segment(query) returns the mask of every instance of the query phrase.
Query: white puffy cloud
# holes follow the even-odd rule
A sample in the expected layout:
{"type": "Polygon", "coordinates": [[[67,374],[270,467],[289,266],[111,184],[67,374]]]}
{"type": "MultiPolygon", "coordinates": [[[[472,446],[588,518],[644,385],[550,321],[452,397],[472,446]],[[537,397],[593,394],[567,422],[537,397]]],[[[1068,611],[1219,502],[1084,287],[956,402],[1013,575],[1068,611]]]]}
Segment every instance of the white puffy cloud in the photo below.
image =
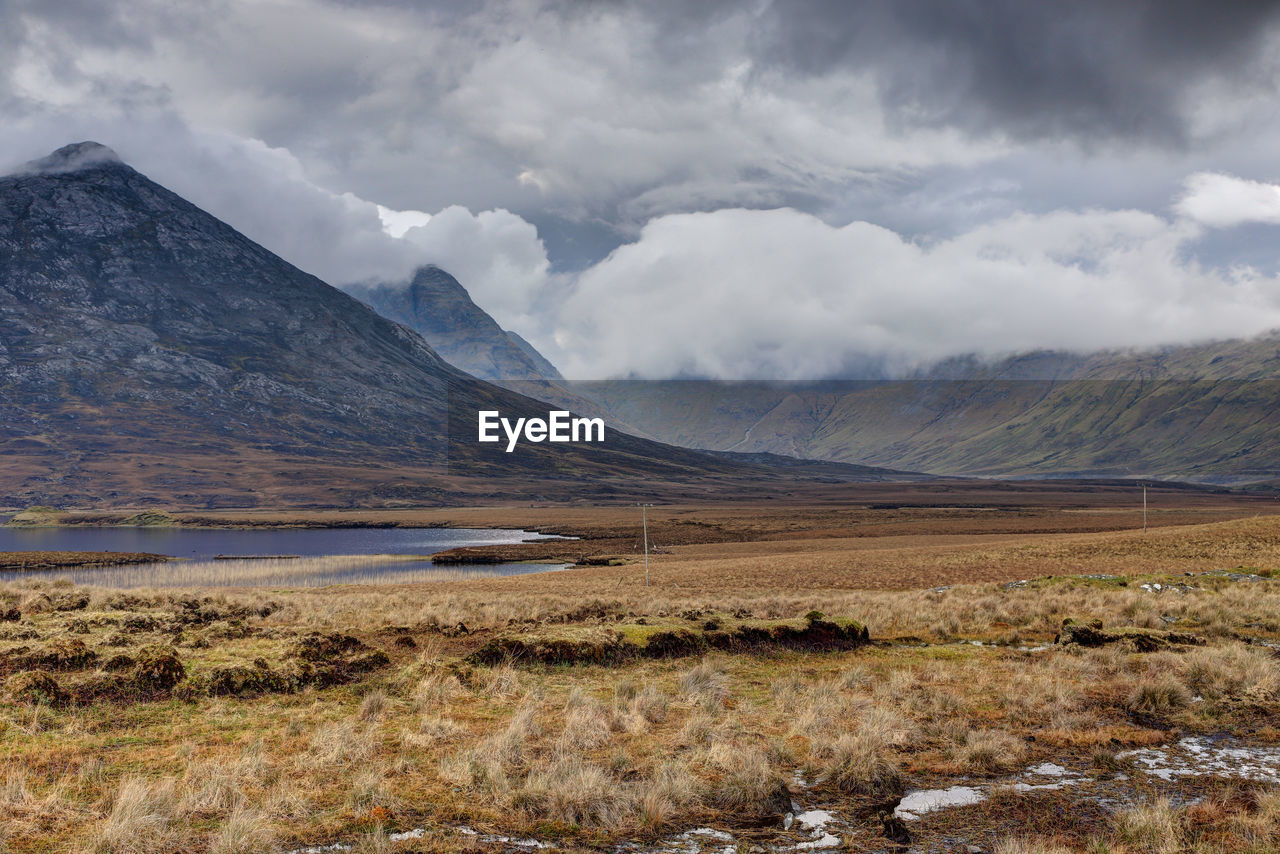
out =
{"type": "Polygon", "coordinates": [[[1215,337],[1238,337],[1280,326],[1280,282],[1246,268],[1225,272],[1186,261],[1186,247],[1200,235],[1194,224],[1137,211],[1092,211],[1013,216],[944,240],[922,245],[866,221],[835,227],[793,209],[757,211],[739,209],[661,217],[648,223],[636,242],[623,246],[581,276],[554,329],[563,371],[573,377],[688,375],[753,379],[830,377],[872,361],[894,372],[962,353],[999,354],[1043,348],[1075,350],[1149,346],[1215,337]]]}
{"type": "Polygon", "coordinates": [[[500,209],[474,213],[460,206],[451,206],[431,216],[426,223],[406,229],[402,241],[413,246],[419,256],[448,271],[463,284],[475,302],[492,315],[504,328],[529,329],[537,320],[531,316],[542,308],[552,281],[547,254],[534,226],[513,213],[500,209]]]}
{"type": "Polygon", "coordinates": [[[1280,186],[1212,172],[1202,172],[1190,176],[1185,183],[1185,193],[1175,206],[1179,213],[1207,226],[1221,228],[1254,222],[1261,223],[1280,224],[1280,186]]]}
{"type": "Polygon", "coordinates": [[[406,211],[399,211],[378,205],[377,210],[385,232],[392,237],[401,238],[411,228],[425,225],[430,222],[431,216],[425,212],[412,210],[406,211]]]}
{"type": "Polygon", "coordinates": [[[507,328],[531,328],[536,321],[531,318],[553,282],[547,254],[534,225],[504,209],[473,212],[457,204],[431,214],[420,211],[397,211],[348,193],[336,194],[313,183],[300,161],[286,150],[269,148],[260,142],[215,133],[203,135],[191,149],[175,151],[170,162],[158,165],[151,176],[179,192],[291,262],[337,286],[368,281],[407,283],[416,267],[432,263],[448,271],[462,282],[475,301],[507,328]]]}

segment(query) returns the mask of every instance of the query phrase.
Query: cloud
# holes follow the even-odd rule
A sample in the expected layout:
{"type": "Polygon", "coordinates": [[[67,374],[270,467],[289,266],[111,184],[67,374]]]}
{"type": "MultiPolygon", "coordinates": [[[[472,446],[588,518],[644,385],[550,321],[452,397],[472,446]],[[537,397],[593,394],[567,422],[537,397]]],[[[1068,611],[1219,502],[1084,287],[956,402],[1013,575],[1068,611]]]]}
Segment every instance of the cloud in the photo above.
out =
{"type": "MultiPolygon", "coordinates": [[[[536,0],[421,3],[395,1],[265,0],[208,4],[15,0],[0,6],[0,103],[7,121],[42,114],[68,130],[50,144],[107,136],[104,130],[72,134],[76,113],[113,112],[148,125],[162,118],[288,151],[315,185],[400,211],[505,210],[539,226],[556,269],[579,269],[635,235],[651,217],[732,207],[796,207],[836,224],[873,217],[901,185],[1003,163],[1031,152],[1050,170],[1065,159],[1083,172],[1053,198],[1019,197],[1012,206],[1039,209],[1078,203],[1062,195],[1089,189],[1106,194],[1113,183],[1087,169],[1094,149],[1123,142],[1123,172],[1147,175],[1151,150],[1217,152],[1246,140],[1268,152],[1280,134],[1268,105],[1274,100],[1276,3],[1206,4],[1189,0],[1036,4],[1007,0],[981,4],[943,0],[762,0],[753,3],[536,0]]],[[[995,215],[989,207],[974,204],[961,226],[995,215]]],[[[1189,168],[1252,171],[1209,159],[1189,168]]],[[[330,260],[302,258],[303,267],[325,269],[330,260]]]]}
{"type": "Polygon", "coordinates": [[[378,205],[377,210],[385,232],[392,237],[401,238],[411,228],[424,225],[430,222],[431,216],[425,212],[412,210],[406,211],[398,211],[378,205]]]}
{"type": "Polygon", "coordinates": [[[552,283],[547,254],[534,226],[505,209],[473,212],[462,206],[449,206],[433,214],[416,211],[395,211],[349,193],[336,194],[313,183],[301,162],[288,151],[218,133],[209,133],[193,138],[190,150],[168,148],[162,162],[153,154],[156,170],[151,176],[227,222],[281,256],[336,287],[373,280],[406,285],[416,268],[431,263],[446,269],[462,281],[476,302],[508,328],[531,328],[531,315],[552,283]]]}
{"type": "Polygon", "coordinates": [[[511,212],[500,209],[475,213],[458,206],[451,206],[431,216],[427,223],[406,230],[402,239],[414,247],[421,256],[448,271],[464,285],[476,303],[487,310],[504,328],[529,329],[535,313],[542,307],[553,281],[546,252],[534,226],[511,212]]]}
{"type": "Polygon", "coordinates": [[[1191,175],[1185,183],[1185,192],[1175,207],[1179,213],[1209,227],[1225,228],[1247,223],[1280,224],[1280,186],[1221,174],[1204,172],[1191,175]]]}
{"type": "Polygon", "coordinates": [[[1171,148],[1187,144],[1204,117],[1197,88],[1225,81],[1235,90],[1218,89],[1223,101],[1231,101],[1256,91],[1274,95],[1274,55],[1267,50],[1280,22],[1280,6],[1274,3],[1205,3],[1198,0],[1082,0],[1070,3],[1027,3],[1022,0],[994,0],[978,3],[943,0],[869,0],[854,4],[836,0],[774,0],[763,15],[754,40],[757,60],[817,77],[852,71],[871,71],[886,110],[905,126],[947,124],[979,134],[1000,133],[1023,139],[1073,140],[1087,146],[1118,140],[1171,148]]]}
{"type": "Polygon", "coordinates": [[[1127,345],[1246,333],[1273,322],[1272,236],[1229,225],[1276,222],[1271,170],[1280,127],[1274,108],[1279,4],[1083,0],[1065,4],[939,0],[785,0],[678,2],[543,0],[419,3],[402,0],[262,0],[205,4],[15,0],[0,5],[0,160],[13,167],[75,140],[94,139],[114,147],[127,162],[330,283],[405,280],[419,263],[436,263],[456,274],[481,306],[577,374],[817,376],[906,365],[970,350],[1127,345]]]}
{"type": "Polygon", "coordinates": [[[731,206],[821,205],[870,172],[915,170],[943,163],[972,163],[999,153],[1001,145],[940,126],[894,131],[884,121],[873,76],[862,71],[817,77],[755,67],[749,46],[759,19],[750,7],[710,7],[690,29],[649,3],[573,4],[537,2],[461,4],[335,3],[324,0],[263,0],[253,3],[178,5],[152,0],[113,6],[82,2],[21,3],[10,33],[21,33],[6,88],[32,104],[70,109],[108,107],[166,114],[191,127],[212,128],[294,154],[317,184],[400,210],[434,211],[457,203],[472,210],[505,208],[527,219],[605,220],[623,230],[637,229],[650,215],[731,206]]]}
{"type": "Polygon", "coordinates": [[[25,164],[18,169],[18,174],[32,174],[49,175],[73,172],[101,163],[120,163],[118,155],[109,148],[93,142],[81,142],[69,144],[46,156],[25,164]]]}
{"type": "Polygon", "coordinates": [[[732,379],[841,377],[876,366],[893,374],[958,354],[1002,354],[1044,348],[1084,351],[1112,347],[1141,347],[1209,338],[1250,335],[1280,326],[1280,282],[1245,268],[1226,273],[1185,260],[1185,248],[1200,235],[1196,225],[1137,211],[1091,211],[1012,216],[936,243],[916,244],[889,230],[863,221],[836,228],[800,211],[781,209],[768,211],[732,210],[662,217],[647,224],[637,242],[621,247],[580,278],[555,330],[561,367],[571,377],[692,375],[732,379]]]}

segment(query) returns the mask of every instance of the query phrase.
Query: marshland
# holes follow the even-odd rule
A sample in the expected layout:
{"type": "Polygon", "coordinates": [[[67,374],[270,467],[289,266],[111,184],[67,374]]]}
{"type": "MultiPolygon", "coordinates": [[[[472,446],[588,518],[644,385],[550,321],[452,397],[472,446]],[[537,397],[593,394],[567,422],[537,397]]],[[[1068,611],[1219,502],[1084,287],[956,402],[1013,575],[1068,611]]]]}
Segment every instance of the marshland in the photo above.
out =
{"type": "MultiPolygon", "coordinates": [[[[567,571],[484,578],[466,565],[433,583],[258,586],[251,574],[236,586],[112,587],[25,575],[0,585],[0,826],[7,851],[602,851],[793,850],[1059,852],[1259,852],[1280,849],[1280,578],[1280,518],[1265,498],[1168,497],[1144,532],[1132,506],[1100,501],[894,502],[895,506],[651,507],[649,585],[634,507],[386,511],[385,524],[520,528],[581,538],[502,546],[490,557],[572,561],[567,571]]],[[[374,514],[229,514],[185,524],[367,523],[374,514]]]]}

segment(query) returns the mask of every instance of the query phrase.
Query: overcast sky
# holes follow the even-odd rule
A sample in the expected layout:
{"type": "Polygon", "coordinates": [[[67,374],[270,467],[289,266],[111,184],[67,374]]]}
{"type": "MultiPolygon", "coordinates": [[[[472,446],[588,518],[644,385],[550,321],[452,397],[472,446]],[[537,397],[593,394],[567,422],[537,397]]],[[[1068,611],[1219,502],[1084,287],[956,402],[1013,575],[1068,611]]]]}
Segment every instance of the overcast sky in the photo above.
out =
{"type": "Polygon", "coordinates": [[[350,0],[0,0],[0,164],[11,168],[69,142],[90,139],[331,284],[406,279],[415,265],[434,262],[458,276],[481,306],[543,350],[569,376],[842,377],[876,363],[898,370],[957,354],[1157,345],[1255,334],[1280,327],[1280,91],[1280,4],[1267,2],[943,0],[431,2],[350,0]]]}

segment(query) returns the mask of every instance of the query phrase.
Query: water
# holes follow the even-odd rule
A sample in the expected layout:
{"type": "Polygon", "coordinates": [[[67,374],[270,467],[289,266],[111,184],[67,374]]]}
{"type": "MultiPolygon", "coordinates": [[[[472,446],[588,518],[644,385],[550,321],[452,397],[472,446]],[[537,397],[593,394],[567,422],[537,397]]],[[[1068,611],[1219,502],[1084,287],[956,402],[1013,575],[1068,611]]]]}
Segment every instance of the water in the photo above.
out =
{"type": "Polygon", "coordinates": [[[1248,780],[1275,784],[1280,782],[1280,747],[1248,745],[1226,737],[1206,737],[1192,736],[1182,738],[1174,745],[1134,750],[1119,754],[1119,758],[1129,758],[1147,774],[1169,782],[1177,778],[1209,775],[1240,778],[1248,780]]]}
{"type": "Polygon", "coordinates": [[[169,563],[31,572],[0,572],[0,582],[20,578],[66,579],[75,583],[114,587],[215,586],[314,586],[339,583],[404,583],[506,575],[560,569],[565,565],[515,563],[458,567],[435,567],[426,556],[457,547],[511,544],[551,538],[534,532],[515,530],[435,528],[223,529],[128,527],[0,528],[0,551],[104,551],[157,553],[185,559],[169,563]],[[297,555],[296,559],[254,560],[211,560],[216,556],[297,555]]]}

